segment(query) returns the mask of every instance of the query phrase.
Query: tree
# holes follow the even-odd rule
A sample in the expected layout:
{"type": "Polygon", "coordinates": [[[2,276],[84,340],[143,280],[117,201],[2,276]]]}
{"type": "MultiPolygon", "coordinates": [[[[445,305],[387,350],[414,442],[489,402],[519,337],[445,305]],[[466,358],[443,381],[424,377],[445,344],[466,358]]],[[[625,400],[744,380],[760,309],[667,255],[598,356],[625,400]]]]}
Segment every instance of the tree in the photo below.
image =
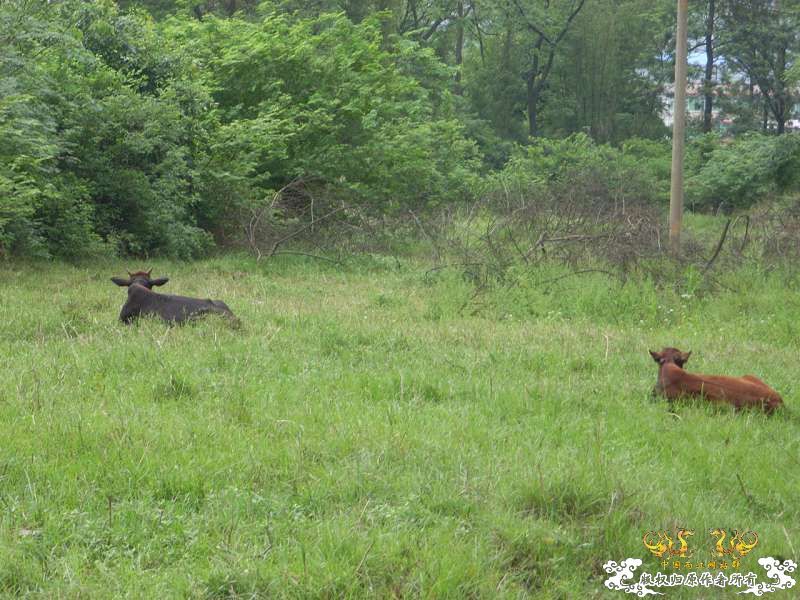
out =
{"type": "MultiPolygon", "coordinates": [[[[716,63],[719,58],[718,54],[720,42],[717,32],[719,17],[719,6],[727,0],[704,0],[700,2],[690,2],[688,20],[688,32],[689,44],[688,51],[690,55],[702,48],[705,55],[705,62],[702,73],[703,115],[701,129],[705,134],[712,130],[716,82],[714,78],[716,63]]],[[[695,72],[701,70],[696,67],[691,70],[695,72]]]]}
{"type": "Polygon", "coordinates": [[[566,7],[561,3],[556,4],[550,0],[535,1],[525,0],[511,0],[507,17],[512,22],[518,21],[527,37],[524,43],[526,58],[523,75],[526,86],[526,108],[528,123],[528,133],[532,138],[538,134],[538,115],[540,99],[553,67],[557,49],[569,30],[573,22],[585,5],[586,0],[571,0],[566,7]]]}
{"type": "MultiPolygon", "coordinates": [[[[380,212],[460,197],[469,182],[474,144],[465,139],[452,111],[450,94],[446,91],[452,73],[433,57],[433,52],[408,39],[392,35],[387,41],[381,30],[381,21],[376,15],[356,25],[341,14],[300,20],[275,12],[257,23],[235,19],[173,22],[175,36],[190,49],[214,93],[221,125],[211,138],[214,152],[206,158],[204,173],[198,179],[211,199],[230,181],[237,186],[234,196],[255,203],[299,177],[310,177],[346,191],[353,202],[380,212]],[[420,79],[427,79],[438,95],[421,85],[420,79]]],[[[226,206],[216,206],[218,215],[226,213],[226,206]]]]}
{"type": "Polygon", "coordinates": [[[674,11],[671,0],[592,0],[579,14],[562,46],[543,100],[540,131],[545,135],[558,135],[586,131],[597,141],[611,141],[618,143],[631,136],[664,138],[668,133],[660,117],[662,92],[665,84],[672,81],[671,61],[665,61],[675,49],[671,29],[674,25],[674,11]]]}
{"type": "Polygon", "coordinates": [[[800,11],[797,0],[727,0],[721,15],[720,35],[724,37],[724,54],[727,60],[747,75],[749,79],[757,85],[765,103],[765,109],[776,122],[778,135],[785,131],[785,123],[790,118],[793,105],[793,95],[786,81],[787,70],[794,62],[800,48],[798,33],[800,25],[800,11]]]}

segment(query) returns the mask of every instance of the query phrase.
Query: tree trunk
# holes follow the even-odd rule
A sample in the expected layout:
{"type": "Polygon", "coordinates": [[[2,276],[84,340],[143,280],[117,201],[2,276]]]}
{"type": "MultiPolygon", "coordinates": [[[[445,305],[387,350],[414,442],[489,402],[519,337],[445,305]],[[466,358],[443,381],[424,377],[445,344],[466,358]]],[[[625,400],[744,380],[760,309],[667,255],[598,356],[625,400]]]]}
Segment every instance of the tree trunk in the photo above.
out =
{"type": "Polygon", "coordinates": [[[536,85],[535,78],[535,74],[531,74],[526,78],[527,90],[527,109],[529,132],[529,137],[535,137],[537,134],[537,120],[538,104],[540,92],[540,88],[536,85]]]}
{"type": "Polygon", "coordinates": [[[471,6],[472,10],[472,16],[475,27],[477,38],[478,39],[482,66],[485,66],[485,52],[483,39],[479,21],[477,13],[477,8],[474,0],[473,1],[471,6]]]}
{"type": "Polygon", "coordinates": [[[529,131],[529,136],[534,138],[537,134],[537,130],[538,126],[537,121],[538,104],[543,81],[539,79],[541,74],[540,59],[540,55],[541,49],[544,43],[544,37],[540,35],[535,45],[535,49],[532,66],[526,75],[526,85],[527,91],[526,95],[527,103],[527,111],[529,131]]]}
{"type": "Polygon", "coordinates": [[[511,67],[511,50],[513,42],[512,38],[513,36],[513,31],[512,26],[510,20],[506,28],[506,32],[504,44],[503,49],[503,57],[502,61],[503,67],[505,71],[509,71],[511,67]]]}
{"type": "Polygon", "coordinates": [[[456,35],[455,58],[456,71],[455,78],[456,83],[454,92],[460,96],[462,92],[461,82],[462,78],[463,54],[464,34],[464,4],[462,0],[457,3],[457,14],[456,35]]]}
{"type": "Polygon", "coordinates": [[[714,52],[713,41],[716,0],[708,0],[708,13],[707,17],[705,41],[706,59],[704,87],[705,102],[704,107],[703,128],[703,132],[707,133],[711,131],[712,127],[713,99],[713,94],[712,81],[714,62],[714,52]]]}
{"type": "Polygon", "coordinates": [[[786,111],[787,104],[783,95],[783,90],[780,91],[781,95],[775,98],[774,104],[775,108],[774,113],[777,125],[777,134],[780,135],[785,132],[785,125],[787,114],[787,109],[786,111]]]}
{"type": "Polygon", "coordinates": [[[775,100],[774,104],[775,110],[775,116],[777,123],[777,134],[780,135],[785,132],[785,123],[787,115],[787,107],[791,106],[791,102],[787,95],[784,80],[786,61],[786,47],[782,45],[777,55],[775,76],[776,81],[775,100]]]}
{"type": "Polygon", "coordinates": [[[410,0],[409,6],[413,20],[413,29],[417,29],[420,27],[416,0],[410,0]]]}

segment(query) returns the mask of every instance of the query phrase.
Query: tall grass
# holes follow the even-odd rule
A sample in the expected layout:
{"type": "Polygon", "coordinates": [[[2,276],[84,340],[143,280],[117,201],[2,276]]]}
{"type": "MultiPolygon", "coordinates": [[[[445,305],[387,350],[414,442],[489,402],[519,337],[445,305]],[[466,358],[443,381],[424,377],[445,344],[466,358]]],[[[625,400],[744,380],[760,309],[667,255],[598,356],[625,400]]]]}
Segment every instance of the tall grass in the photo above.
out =
{"type": "MultiPolygon", "coordinates": [[[[664,289],[647,280],[616,281],[597,273],[559,279],[557,270],[542,269],[478,295],[463,276],[446,270],[426,275],[425,264],[367,256],[341,267],[289,256],[266,262],[231,256],[192,264],[155,261],[153,274],[172,278],[163,291],[225,300],[244,324],[237,330],[215,317],[180,328],[149,319],[129,328],[116,321],[125,294],[107,279],[139,265],[110,262],[80,266],[0,264],[0,495],[0,595],[72,598],[463,597],[619,598],[602,587],[604,561],[646,556],[641,537],[650,529],[696,528],[696,545],[710,546],[712,526],[758,531],[760,546],[742,564],[763,576],[754,555],[798,558],[800,469],[797,406],[798,277],[742,270],[723,276],[728,290],[709,295],[686,273],[681,287],[664,289]],[[657,370],[646,350],[666,345],[693,350],[689,370],[759,376],[782,393],[790,409],[771,418],[696,405],[669,407],[650,396],[657,370]]],[[[673,590],[671,597],[702,597],[702,593],[673,590]]],[[[659,569],[652,556],[644,567],[659,569]]]]}

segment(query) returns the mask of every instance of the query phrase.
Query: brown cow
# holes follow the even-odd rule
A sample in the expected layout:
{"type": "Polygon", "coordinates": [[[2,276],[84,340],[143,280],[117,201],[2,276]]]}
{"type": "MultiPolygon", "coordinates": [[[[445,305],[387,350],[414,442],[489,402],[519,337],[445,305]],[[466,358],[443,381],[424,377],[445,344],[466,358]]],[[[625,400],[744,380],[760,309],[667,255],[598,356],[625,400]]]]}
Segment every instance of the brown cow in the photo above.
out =
{"type": "Polygon", "coordinates": [[[675,348],[667,347],[660,352],[650,351],[651,356],[659,365],[659,371],[654,393],[662,394],[670,401],[683,396],[698,396],[714,402],[730,403],[738,410],[748,407],[759,407],[769,414],[783,404],[782,396],[759,379],[751,375],[740,377],[716,376],[689,373],[682,368],[688,360],[691,352],[682,352],[675,348]]]}

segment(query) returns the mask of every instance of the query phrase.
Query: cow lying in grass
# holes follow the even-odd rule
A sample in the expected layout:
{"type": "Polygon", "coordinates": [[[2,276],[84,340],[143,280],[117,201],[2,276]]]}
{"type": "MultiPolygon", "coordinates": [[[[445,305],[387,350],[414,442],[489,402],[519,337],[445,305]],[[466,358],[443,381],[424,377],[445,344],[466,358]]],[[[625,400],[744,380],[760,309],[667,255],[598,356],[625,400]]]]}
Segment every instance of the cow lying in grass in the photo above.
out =
{"type": "Polygon", "coordinates": [[[737,410],[748,407],[757,407],[770,414],[783,403],[781,396],[759,379],[751,375],[740,377],[714,376],[688,373],[683,368],[692,352],[682,352],[675,348],[668,347],[659,352],[650,351],[651,356],[659,365],[659,371],[654,393],[661,394],[671,401],[680,397],[702,397],[710,401],[732,404],[737,410]]]}
{"type": "Polygon", "coordinates": [[[125,279],[114,277],[110,278],[117,286],[128,286],[128,298],[122,309],[119,317],[122,322],[129,323],[134,319],[143,315],[156,315],[165,321],[172,323],[180,323],[211,313],[223,315],[233,322],[237,321],[231,310],[224,302],[207,299],[199,299],[181,296],[162,294],[152,291],[152,287],[164,285],[168,282],[168,278],[150,279],[151,270],[146,272],[142,271],[128,274],[130,279],[125,279]]]}

